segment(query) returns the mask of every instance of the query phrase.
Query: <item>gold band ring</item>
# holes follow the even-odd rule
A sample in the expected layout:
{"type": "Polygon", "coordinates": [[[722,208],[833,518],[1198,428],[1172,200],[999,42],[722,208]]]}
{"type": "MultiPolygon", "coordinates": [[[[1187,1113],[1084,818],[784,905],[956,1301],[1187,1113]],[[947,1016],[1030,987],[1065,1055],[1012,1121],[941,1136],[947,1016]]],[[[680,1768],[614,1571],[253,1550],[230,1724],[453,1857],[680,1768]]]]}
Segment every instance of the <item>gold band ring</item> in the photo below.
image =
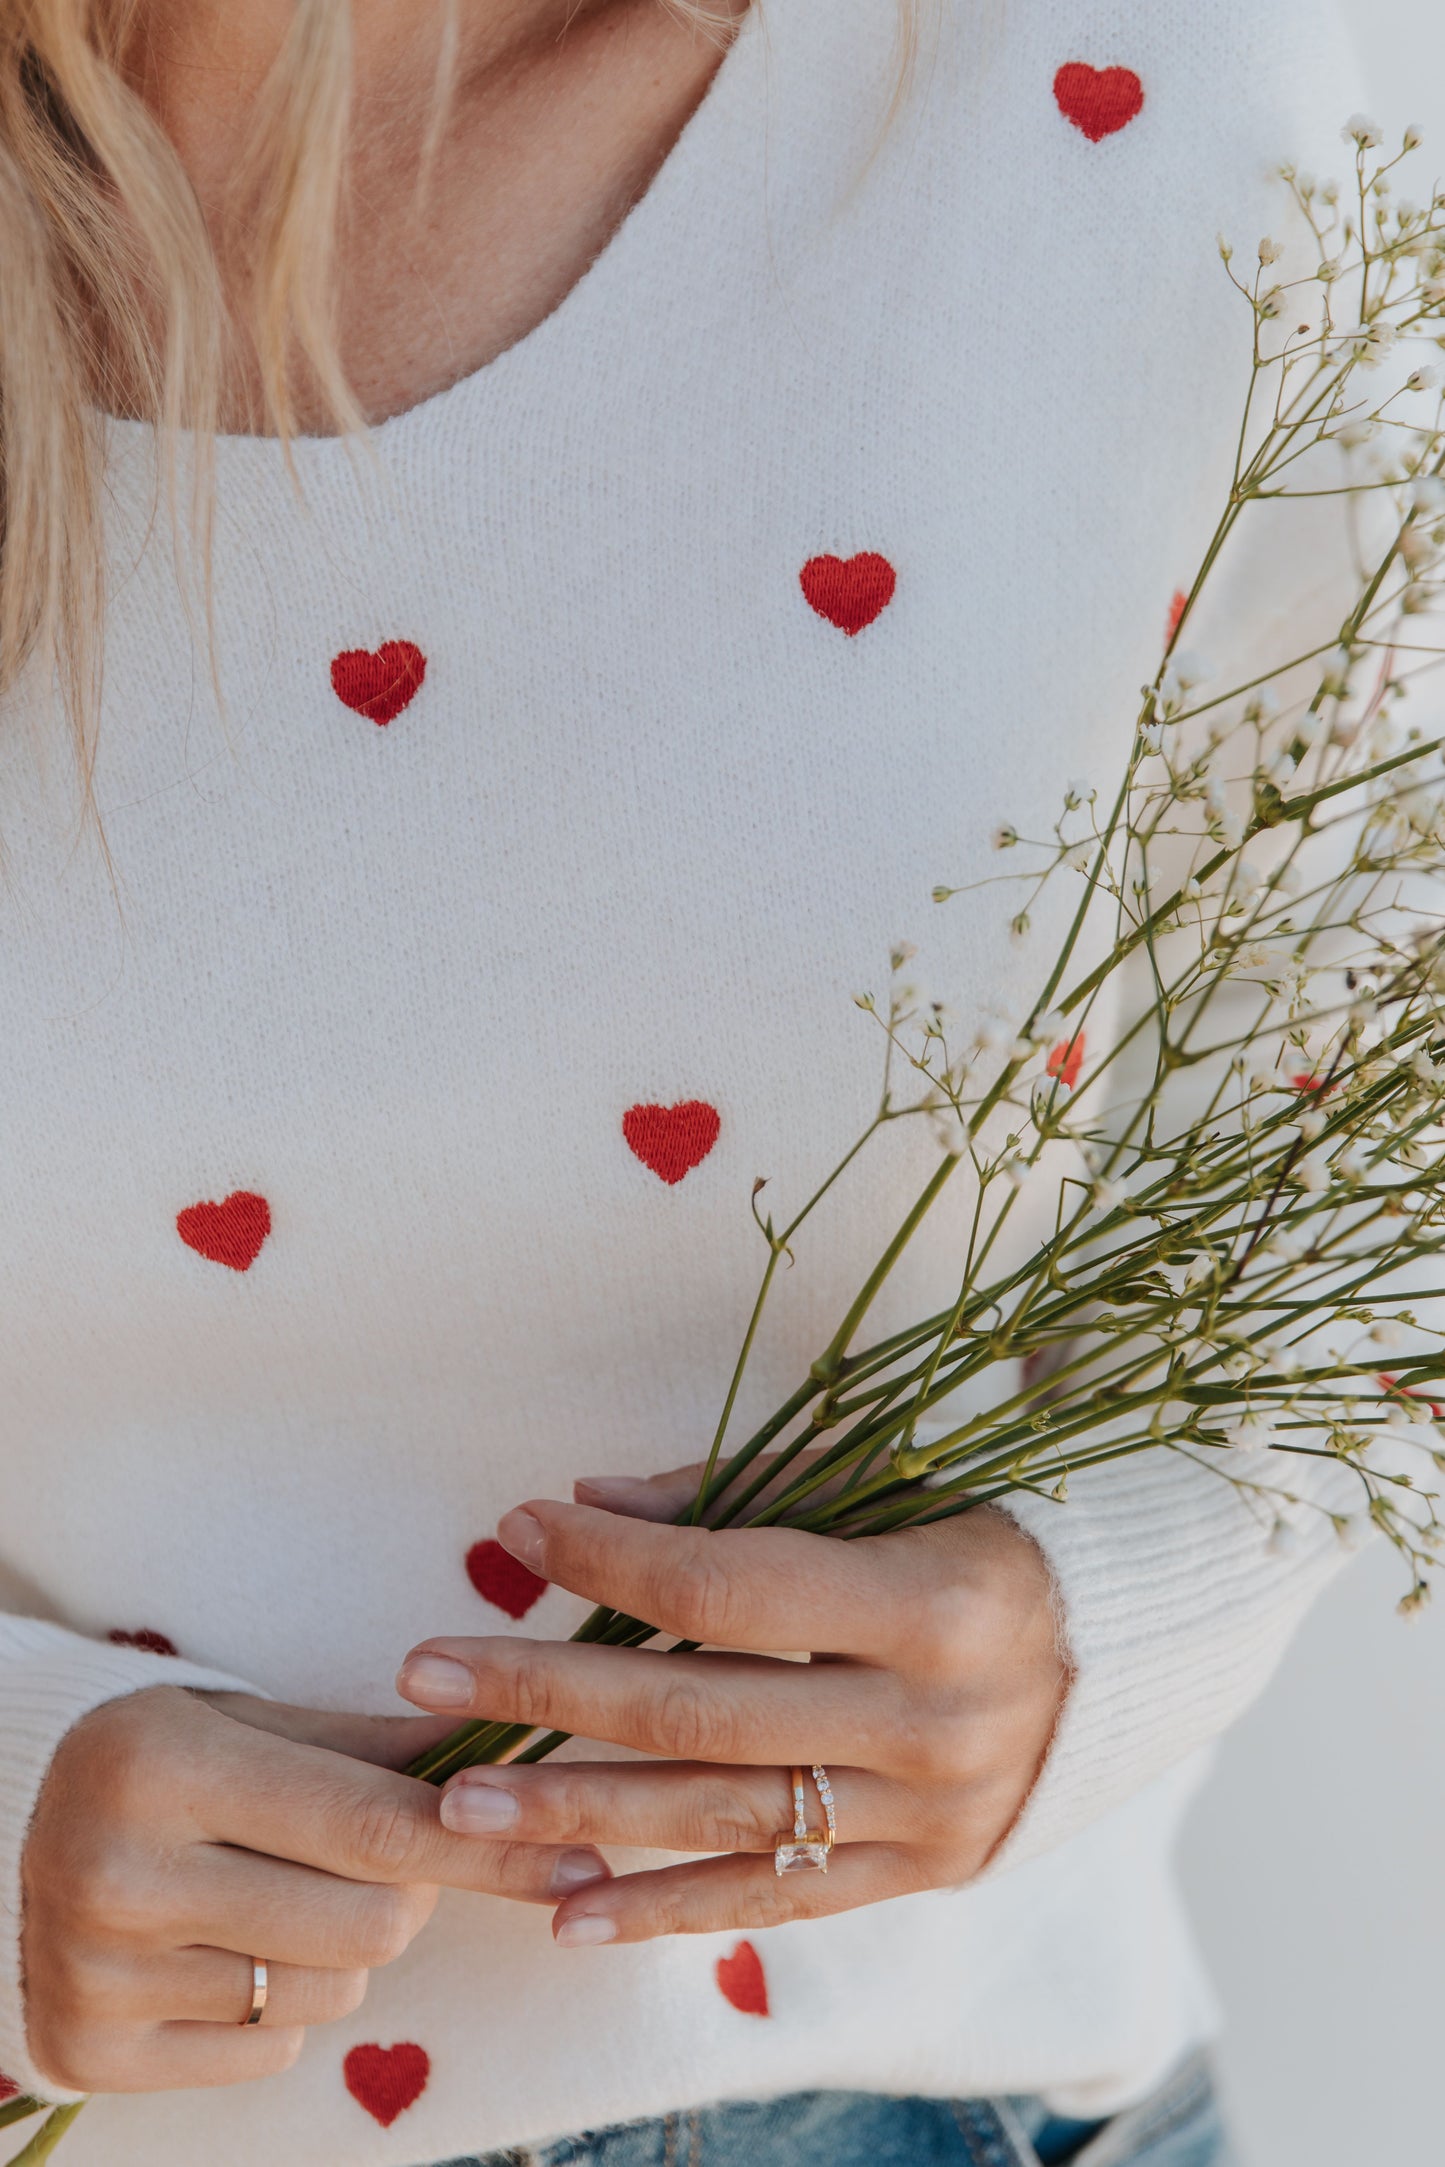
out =
{"type": "MultiPolygon", "coordinates": [[[[792,1872],[812,1870],[826,1872],[835,1830],[835,1820],[830,1790],[825,1794],[820,1783],[828,1825],[827,1832],[809,1828],[807,1818],[804,1772],[800,1765],[790,1771],[794,1817],[792,1829],[777,1837],[774,1850],[775,1872],[780,1875],[792,1872]]],[[[827,1782],[826,1774],[815,1768],[815,1780],[822,1772],[823,1784],[827,1782]]]]}
{"type": "Polygon", "coordinates": [[[269,1987],[267,1962],[252,1958],[252,1994],[250,2010],[240,2021],[242,2028],[259,2024],[267,2003],[269,1987]]]}

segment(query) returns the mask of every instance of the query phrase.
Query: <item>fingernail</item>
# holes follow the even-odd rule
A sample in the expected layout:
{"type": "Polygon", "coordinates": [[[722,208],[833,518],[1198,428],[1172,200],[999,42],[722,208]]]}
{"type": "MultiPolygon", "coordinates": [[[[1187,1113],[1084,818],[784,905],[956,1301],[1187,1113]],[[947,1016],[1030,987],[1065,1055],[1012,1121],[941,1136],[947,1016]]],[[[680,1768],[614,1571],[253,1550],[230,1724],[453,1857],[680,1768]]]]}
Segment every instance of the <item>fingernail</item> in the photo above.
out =
{"type": "MultiPolygon", "coordinates": [[[[609,1869],[596,1855],[582,1850],[571,1850],[562,1854],[555,1864],[552,1877],[552,1892],[559,1897],[574,1892],[581,1887],[611,1878],[609,1869]]],[[[609,1935],[589,1937],[596,1939],[610,1938],[615,1928],[608,1920],[609,1935]]]]}
{"type": "Polygon", "coordinates": [[[649,1487],[641,1478],[609,1477],[582,1477],[574,1483],[574,1493],[581,1502],[583,1494],[604,1504],[613,1501],[626,1501],[649,1487]]]}
{"type": "Polygon", "coordinates": [[[616,1938],[617,1928],[615,1920],[605,1915],[584,1913],[574,1915],[562,1921],[555,1930],[555,1940],[561,1946],[576,1947],[606,1943],[616,1938]]]}
{"type": "Polygon", "coordinates": [[[514,1793],[501,1786],[471,1781],[455,1785],[443,1792],[440,1807],[440,1818],[443,1825],[454,1832],[464,1834],[493,1834],[503,1832],[515,1824],[519,1815],[519,1801],[514,1793]]]}
{"type": "Polygon", "coordinates": [[[397,1679],[398,1689],[403,1696],[418,1705],[444,1711],[462,1708],[470,1704],[473,1688],[471,1674],[462,1663],[436,1654],[426,1653],[408,1659],[397,1679]]]}
{"type": "Polygon", "coordinates": [[[518,1508],[507,1513],[498,1524],[497,1537],[507,1551],[522,1562],[535,1570],[541,1571],[543,1560],[544,1534],[540,1521],[524,1509],[518,1508]]]}

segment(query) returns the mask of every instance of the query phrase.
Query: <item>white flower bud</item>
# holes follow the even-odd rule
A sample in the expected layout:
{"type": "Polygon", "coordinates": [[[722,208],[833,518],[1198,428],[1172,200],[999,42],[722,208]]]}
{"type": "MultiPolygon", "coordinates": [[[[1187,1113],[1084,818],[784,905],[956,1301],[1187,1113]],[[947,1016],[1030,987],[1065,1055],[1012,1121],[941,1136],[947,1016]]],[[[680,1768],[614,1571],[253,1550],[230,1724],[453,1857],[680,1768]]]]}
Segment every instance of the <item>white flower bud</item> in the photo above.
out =
{"type": "Polygon", "coordinates": [[[1405,151],[1409,152],[1419,148],[1424,140],[1424,134],[1417,124],[1411,123],[1406,126],[1403,138],[1403,147],[1405,151]]]}
{"type": "Polygon", "coordinates": [[[1445,479],[1435,475],[1419,476],[1410,487],[1410,503],[1415,510],[1432,516],[1445,511],[1445,479]]]}
{"type": "Polygon", "coordinates": [[[1225,1432],[1226,1441],[1231,1447],[1241,1450],[1267,1450],[1275,1443],[1275,1433],[1270,1423],[1262,1413],[1248,1412],[1239,1420],[1230,1425],[1225,1432]]]}
{"type": "Polygon", "coordinates": [[[1368,1335],[1371,1342],[1384,1348],[1394,1348],[1403,1345],[1405,1335],[1398,1323],[1390,1319],[1382,1319],[1373,1325],[1368,1335]]]}
{"type": "Polygon", "coordinates": [[[1441,370],[1434,366],[1425,366],[1412,371],[1406,381],[1405,389],[1412,391],[1421,391],[1435,388],[1441,382],[1441,370]]]}
{"type": "Polygon", "coordinates": [[[1012,826],[1004,824],[998,827],[992,832],[991,843],[994,850],[1003,850],[1015,845],[1018,840],[1017,832],[1012,826]]]}
{"type": "Polygon", "coordinates": [[[1181,686],[1188,690],[1210,680],[1215,672],[1206,658],[1194,651],[1179,651],[1172,657],[1172,669],[1181,686]]]}
{"type": "Polygon", "coordinates": [[[1352,142],[1362,149],[1368,149],[1380,146],[1383,136],[1377,124],[1365,114],[1357,112],[1349,117],[1341,132],[1341,139],[1348,144],[1352,142]]]}
{"type": "Polygon", "coordinates": [[[1282,244],[1267,235],[1259,240],[1257,253],[1260,265],[1270,265],[1277,261],[1283,253],[1282,244]]]}
{"type": "Polygon", "coordinates": [[[1122,1187],[1117,1183],[1105,1180],[1096,1180],[1093,1185],[1092,1200],[1096,1208],[1105,1212],[1110,1212],[1120,1207],[1124,1203],[1125,1193],[1122,1187]]]}

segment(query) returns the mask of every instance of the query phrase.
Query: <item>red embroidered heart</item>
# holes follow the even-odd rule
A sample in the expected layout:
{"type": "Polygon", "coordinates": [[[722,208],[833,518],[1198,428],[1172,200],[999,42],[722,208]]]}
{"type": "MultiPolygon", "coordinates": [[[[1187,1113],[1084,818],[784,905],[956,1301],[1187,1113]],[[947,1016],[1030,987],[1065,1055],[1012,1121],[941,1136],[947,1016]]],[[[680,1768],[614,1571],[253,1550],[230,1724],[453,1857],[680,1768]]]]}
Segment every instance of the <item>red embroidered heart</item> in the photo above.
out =
{"type": "Polygon", "coordinates": [[[1052,87],[1061,114],[1094,143],[1126,127],[1141,111],[1145,96],[1140,78],[1130,69],[1116,66],[1098,70],[1085,63],[1072,62],[1059,67],[1052,87]]]}
{"type": "Polygon", "coordinates": [[[177,1214],[176,1227],[183,1242],[206,1258],[241,1272],[249,1270],[271,1230],[271,1213],[266,1198],[253,1192],[234,1191],[222,1203],[204,1202],[186,1208],[177,1214]]]}
{"type": "Polygon", "coordinates": [[[410,641],[385,641],[376,652],[360,649],[339,652],[329,667],[334,691],[343,704],[384,727],[408,706],[424,680],[427,664],[421,649],[410,641]]]}
{"type": "Polygon", "coordinates": [[[143,1628],[135,1630],[111,1629],[106,1637],[112,1644],[133,1647],[162,1656],[178,1657],[178,1650],[168,1636],[153,1629],[143,1628]]]}
{"type": "Polygon", "coordinates": [[[864,551],[845,560],[830,554],[816,556],[807,561],[799,575],[803,594],[812,609],[851,638],[874,621],[891,602],[896,586],[896,572],[887,559],[876,552],[864,551]]]}
{"type": "Polygon", "coordinates": [[[343,2078],[349,2093],[384,2127],[388,2127],[423,2093],[430,2073],[430,2059],[423,2047],[406,2041],[387,2048],[371,2043],[355,2046],[343,2059],[343,2078]]]}
{"type": "Polygon", "coordinates": [[[766,1978],[760,1958],[753,1944],[743,1939],[730,1955],[718,1958],[715,1969],[718,1988],[733,2007],[742,2013],[765,2017],[770,2015],[766,1978]]]}
{"type": "Polygon", "coordinates": [[[1166,646],[1172,642],[1177,632],[1188,602],[1188,596],[1184,589],[1177,589],[1171,598],[1166,621],[1166,646]]]}
{"type": "Polygon", "coordinates": [[[720,1114],[709,1103],[690,1099],[667,1107],[654,1103],[634,1105],[623,1114],[623,1136],[634,1155],[667,1184],[677,1184],[712,1151],[720,1130],[720,1114]]]}
{"type": "Polygon", "coordinates": [[[550,1584],[514,1557],[496,1540],[490,1538],[476,1542],[466,1553],[466,1571],[473,1586],[484,1599],[518,1621],[526,1615],[550,1584]]]}
{"type": "Polygon", "coordinates": [[[20,2086],[15,2081],[0,2073],[0,2105],[20,2095],[20,2086]]]}

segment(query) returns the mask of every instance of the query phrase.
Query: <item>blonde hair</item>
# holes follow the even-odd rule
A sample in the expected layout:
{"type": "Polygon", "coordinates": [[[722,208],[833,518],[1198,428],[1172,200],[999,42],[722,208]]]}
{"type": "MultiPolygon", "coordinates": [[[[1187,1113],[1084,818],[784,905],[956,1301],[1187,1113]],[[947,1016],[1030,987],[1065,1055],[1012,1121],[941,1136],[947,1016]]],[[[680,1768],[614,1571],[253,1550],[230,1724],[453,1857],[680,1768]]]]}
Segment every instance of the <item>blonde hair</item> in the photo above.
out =
{"type": "MultiPolygon", "coordinates": [[[[139,0],[0,0],[0,698],[31,660],[52,675],[72,732],[88,807],[106,599],[99,513],[104,440],[97,414],[120,410],[156,424],[172,447],[188,438],[189,528],[209,564],[210,461],[227,362],[248,351],[259,390],[252,427],[287,445],[297,431],[296,384],[337,432],[364,426],[338,354],[334,258],[350,118],[351,0],[294,0],[293,16],[258,103],[250,150],[234,192],[251,242],[244,327],[227,312],[211,232],[177,152],[131,80],[125,63],[140,17],[139,0]]],[[[438,101],[422,159],[424,171],[441,129],[445,86],[456,45],[456,0],[437,0],[443,12],[438,101]]],[[[662,2],[718,36],[735,27],[736,15],[700,0],[662,2]]],[[[908,0],[902,2],[898,71],[889,113],[899,105],[914,58],[908,0]]]]}

